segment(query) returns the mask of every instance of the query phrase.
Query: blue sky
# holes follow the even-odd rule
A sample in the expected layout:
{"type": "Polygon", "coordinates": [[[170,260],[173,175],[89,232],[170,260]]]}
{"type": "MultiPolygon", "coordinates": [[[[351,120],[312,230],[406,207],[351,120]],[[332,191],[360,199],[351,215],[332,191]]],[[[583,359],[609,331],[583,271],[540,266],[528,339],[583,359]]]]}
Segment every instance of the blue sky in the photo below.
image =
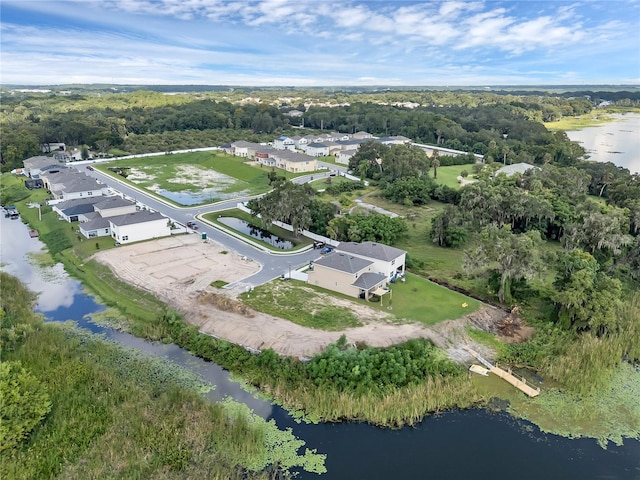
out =
{"type": "Polygon", "coordinates": [[[36,85],[70,83],[270,85],[317,86],[334,85],[449,86],[588,84],[640,84],[640,0],[558,1],[437,1],[227,0],[93,0],[73,1],[3,0],[0,6],[1,20],[0,81],[4,84],[36,85]]]}

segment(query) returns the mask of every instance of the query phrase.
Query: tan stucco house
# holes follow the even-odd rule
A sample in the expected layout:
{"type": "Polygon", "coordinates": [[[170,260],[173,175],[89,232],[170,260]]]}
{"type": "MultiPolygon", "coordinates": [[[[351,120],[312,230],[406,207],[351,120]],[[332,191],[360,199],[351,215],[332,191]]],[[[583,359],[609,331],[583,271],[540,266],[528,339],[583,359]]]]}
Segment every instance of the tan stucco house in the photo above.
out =
{"type": "Polygon", "coordinates": [[[373,294],[381,296],[389,292],[388,284],[396,278],[405,274],[405,268],[406,252],[402,250],[382,244],[373,242],[343,242],[336,247],[336,251],[327,255],[312,263],[312,269],[308,271],[308,282],[315,285],[347,295],[352,297],[370,299],[373,294]]]}

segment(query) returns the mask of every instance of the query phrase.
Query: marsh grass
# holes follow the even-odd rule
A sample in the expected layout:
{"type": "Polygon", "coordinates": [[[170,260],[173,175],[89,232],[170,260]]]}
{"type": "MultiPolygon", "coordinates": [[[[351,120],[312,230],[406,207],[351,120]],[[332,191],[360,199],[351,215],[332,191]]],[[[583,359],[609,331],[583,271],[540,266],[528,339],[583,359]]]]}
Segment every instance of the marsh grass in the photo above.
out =
{"type": "MultiPolygon", "coordinates": [[[[301,456],[297,452],[305,444],[287,431],[279,431],[273,422],[266,422],[232,401],[212,405],[199,394],[207,387],[194,375],[175,365],[105,341],[100,337],[78,330],[71,324],[45,324],[30,310],[32,301],[25,301],[20,308],[9,308],[3,319],[3,346],[8,347],[5,327],[25,324],[33,327],[11,343],[15,348],[3,348],[3,361],[20,361],[43,385],[49,393],[54,408],[23,444],[4,452],[0,468],[0,477],[10,479],[56,478],[73,479],[98,478],[181,478],[265,479],[280,473],[286,479],[288,468],[299,467],[320,473],[324,471],[324,456],[309,452],[301,456]]],[[[3,275],[3,306],[15,305],[16,300],[34,298],[13,278],[3,275]]]]}
{"type": "Polygon", "coordinates": [[[317,389],[292,389],[278,385],[270,392],[286,404],[288,408],[300,410],[313,420],[321,419],[325,421],[336,422],[347,420],[366,421],[381,426],[396,428],[417,423],[423,419],[425,415],[456,408],[469,408],[481,399],[466,375],[446,376],[427,377],[424,382],[386,391],[379,395],[365,395],[348,392],[341,392],[329,388],[317,389]]]}

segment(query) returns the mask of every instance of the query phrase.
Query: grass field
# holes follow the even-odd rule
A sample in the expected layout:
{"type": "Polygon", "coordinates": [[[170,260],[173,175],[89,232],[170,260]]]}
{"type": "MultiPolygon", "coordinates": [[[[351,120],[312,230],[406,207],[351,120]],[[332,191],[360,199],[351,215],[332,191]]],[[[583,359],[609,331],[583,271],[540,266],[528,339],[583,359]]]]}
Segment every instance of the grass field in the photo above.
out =
{"type": "Polygon", "coordinates": [[[257,310],[278,317],[283,318],[299,325],[329,331],[339,330],[360,325],[358,318],[354,315],[348,307],[341,307],[328,304],[320,295],[313,295],[313,289],[305,288],[309,286],[304,282],[293,280],[289,281],[275,280],[255,288],[252,292],[242,294],[240,298],[248,305],[257,310]]]}
{"type": "Polygon", "coordinates": [[[125,160],[96,165],[99,170],[116,178],[156,194],[161,190],[175,194],[180,193],[188,198],[193,195],[193,200],[185,201],[168,194],[164,195],[178,204],[198,204],[209,203],[236,196],[245,196],[263,193],[269,190],[268,169],[257,168],[246,163],[246,159],[228,155],[222,152],[195,152],[191,153],[163,155],[125,160]],[[108,168],[129,168],[130,173],[126,180],[108,168]]]}
{"type": "MultiPolygon", "coordinates": [[[[460,184],[457,179],[463,170],[466,170],[469,174],[469,179],[473,172],[472,167],[474,165],[453,165],[451,166],[442,166],[437,169],[437,178],[435,179],[437,183],[456,189],[460,189],[460,184]]],[[[429,174],[433,179],[433,169],[431,169],[429,174]]]]}
{"type": "Polygon", "coordinates": [[[420,322],[429,326],[442,321],[460,318],[478,309],[481,304],[477,301],[459,293],[448,289],[413,274],[406,274],[406,282],[397,282],[391,285],[392,295],[390,300],[385,299],[384,309],[390,301],[391,312],[400,319],[420,322]]]}
{"type": "Polygon", "coordinates": [[[413,274],[407,274],[405,282],[396,282],[391,286],[392,296],[385,296],[382,302],[354,298],[299,281],[286,281],[276,280],[256,288],[250,293],[240,295],[244,302],[256,310],[279,317],[300,325],[323,330],[334,331],[359,325],[358,318],[352,313],[353,307],[332,305],[327,304],[326,295],[357,304],[366,306],[393,315],[398,322],[418,322],[427,325],[432,325],[445,320],[457,319],[476,310],[480,307],[480,302],[448,289],[413,274]]]}

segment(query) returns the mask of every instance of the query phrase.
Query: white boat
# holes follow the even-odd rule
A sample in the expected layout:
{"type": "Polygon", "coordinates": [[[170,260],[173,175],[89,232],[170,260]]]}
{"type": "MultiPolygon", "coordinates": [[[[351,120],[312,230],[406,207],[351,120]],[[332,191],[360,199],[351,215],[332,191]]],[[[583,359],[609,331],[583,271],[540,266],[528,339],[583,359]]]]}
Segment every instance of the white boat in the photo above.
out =
{"type": "Polygon", "coordinates": [[[489,370],[486,368],[482,366],[475,364],[474,364],[470,366],[469,370],[474,373],[485,376],[489,376],[489,370]]]}

